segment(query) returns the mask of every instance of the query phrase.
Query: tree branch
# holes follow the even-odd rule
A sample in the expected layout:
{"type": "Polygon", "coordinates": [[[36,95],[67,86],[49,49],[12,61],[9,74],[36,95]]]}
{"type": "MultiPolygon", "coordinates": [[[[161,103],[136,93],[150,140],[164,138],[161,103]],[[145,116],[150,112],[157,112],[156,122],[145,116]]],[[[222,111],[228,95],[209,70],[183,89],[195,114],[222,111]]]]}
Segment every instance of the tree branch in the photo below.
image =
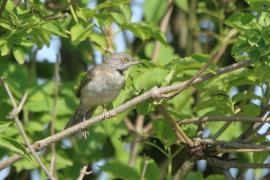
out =
{"type": "MultiPolygon", "coordinates": [[[[165,33],[167,30],[168,24],[172,13],[173,7],[173,0],[168,0],[167,12],[166,13],[162,20],[161,24],[160,25],[160,29],[162,33],[165,33]]],[[[156,41],[152,55],[152,61],[155,62],[157,58],[158,53],[160,49],[160,45],[161,45],[159,41],[156,41]]]]}
{"type": "Polygon", "coordinates": [[[270,168],[270,163],[263,164],[257,163],[241,163],[233,161],[230,161],[222,160],[214,158],[205,158],[209,164],[216,166],[222,167],[226,169],[231,168],[249,168],[247,169],[252,168],[254,169],[259,168],[270,168]]]}
{"type": "MultiPolygon", "coordinates": [[[[169,93],[177,90],[181,88],[185,85],[186,80],[185,82],[178,83],[168,86],[158,88],[156,87],[136,97],[117,107],[111,110],[106,112],[106,118],[110,118],[114,117],[120,113],[125,111],[146,100],[153,98],[160,98],[162,94],[169,93]]],[[[35,142],[32,146],[34,150],[39,151],[44,148],[51,144],[63,139],[84,129],[92,125],[105,120],[104,117],[104,112],[103,114],[93,117],[84,122],[82,122],[56,134],[35,142]]],[[[229,66],[217,70],[216,74],[208,74],[197,78],[193,81],[191,85],[197,84],[207,80],[211,78],[216,77],[223,74],[228,73],[247,66],[252,62],[249,61],[241,61],[241,62],[233,64],[229,66]]],[[[0,170],[1,170],[7,167],[11,164],[22,158],[18,155],[13,155],[12,157],[0,163],[0,170]]]]}
{"type": "Polygon", "coordinates": [[[186,119],[180,120],[176,122],[180,125],[191,124],[198,124],[206,122],[215,122],[220,121],[237,122],[270,122],[270,118],[265,119],[261,117],[252,117],[236,116],[232,116],[226,117],[228,116],[207,116],[203,117],[198,117],[186,119]]]}

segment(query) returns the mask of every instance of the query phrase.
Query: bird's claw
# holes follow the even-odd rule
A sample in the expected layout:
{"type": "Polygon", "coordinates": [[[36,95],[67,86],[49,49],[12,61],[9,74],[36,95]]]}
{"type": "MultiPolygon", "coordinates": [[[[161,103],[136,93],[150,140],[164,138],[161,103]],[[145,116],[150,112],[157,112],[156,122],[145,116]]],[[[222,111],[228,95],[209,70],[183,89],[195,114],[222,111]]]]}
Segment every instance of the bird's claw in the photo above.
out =
{"type": "Polygon", "coordinates": [[[104,120],[108,118],[109,118],[109,116],[107,112],[107,110],[108,109],[104,108],[103,107],[104,111],[102,115],[102,120],[104,120]]]}
{"type": "Polygon", "coordinates": [[[84,139],[87,139],[87,137],[89,134],[89,132],[88,131],[84,129],[82,135],[84,139]]]}

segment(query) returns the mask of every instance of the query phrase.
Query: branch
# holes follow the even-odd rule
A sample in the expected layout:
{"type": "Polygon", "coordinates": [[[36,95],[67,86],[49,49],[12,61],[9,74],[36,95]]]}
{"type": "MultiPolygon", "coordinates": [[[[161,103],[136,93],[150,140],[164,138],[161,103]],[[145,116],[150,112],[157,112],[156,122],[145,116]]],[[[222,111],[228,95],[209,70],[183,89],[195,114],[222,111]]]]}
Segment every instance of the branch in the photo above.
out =
{"type": "MultiPolygon", "coordinates": [[[[167,12],[166,13],[162,20],[161,24],[160,25],[160,29],[162,33],[165,33],[167,29],[170,18],[172,13],[173,7],[173,0],[168,0],[167,12]]],[[[160,49],[160,42],[158,41],[157,40],[152,54],[152,61],[155,62],[157,58],[158,53],[160,49]]]]}
{"type": "Polygon", "coordinates": [[[10,116],[11,117],[13,118],[16,124],[23,139],[26,145],[27,145],[28,151],[30,151],[34,157],[34,158],[43,170],[48,177],[53,180],[54,180],[54,178],[46,168],[46,167],[41,160],[33,148],[27,135],[22,124],[20,118],[19,120],[18,114],[22,108],[24,103],[26,100],[28,94],[27,93],[25,94],[24,95],[18,108],[17,105],[13,96],[6,82],[1,77],[0,82],[4,84],[3,85],[13,105],[14,110],[12,112],[10,116]]]}
{"type": "MultiPolygon", "coordinates": [[[[54,69],[54,73],[53,80],[54,84],[53,95],[53,104],[51,112],[52,119],[51,122],[51,128],[50,126],[51,135],[54,135],[55,133],[55,124],[57,116],[57,105],[59,90],[60,82],[61,80],[59,72],[60,70],[59,66],[60,60],[58,55],[57,58],[54,69]]],[[[52,153],[50,169],[52,175],[56,176],[56,168],[55,170],[56,162],[56,150],[54,142],[51,146],[51,153],[52,153]]]]}
{"type": "Polygon", "coordinates": [[[171,94],[165,96],[165,98],[171,98],[177,95],[184,90],[187,86],[191,85],[193,81],[203,74],[208,68],[210,64],[215,63],[219,62],[218,61],[221,57],[225,51],[227,47],[230,42],[231,38],[235,36],[237,33],[237,31],[232,29],[224,39],[224,43],[223,41],[221,47],[217,52],[214,52],[211,56],[209,60],[194,76],[190,79],[186,81],[185,80],[185,85],[181,88],[180,88],[176,91],[171,93],[171,94]]]}
{"type": "Polygon", "coordinates": [[[209,139],[194,139],[195,144],[208,145],[212,145],[210,146],[206,146],[205,150],[210,152],[221,153],[230,153],[235,152],[233,153],[244,152],[266,152],[270,151],[270,146],[268,145],[267,145],[247,144],[235,142],[215,141],[217,140],[209,139]]]}
{"type": "Polygon", "coordinates": [[[198,159],[198,158],[193,156],[192,158],[185,161],[182,165],[177,171],[173,178],[173,180],[175,180],[184,179],[188,172],[190,172],[190,171],[194,166],[196,162],[198,159]]]}
{"type": "Polygon", "coordinates": [[[190,147],[194,146],[194,142],[190,139],[182,129],[168,112],[165,108],[164,106],[160,105],[159,104],[158,109],[163,116],[167,119],[173,128],[172,128],[177,138],[182,142],[189,145],[190,147]]]}
{"type": "MultiPolygon", "coordinates": [[[[185,85],[185,81],[181,83],[176,83],[176,84],[159,88],[156,87],[136,97],[117,107],[111,110],[106,112],[106,118],[110,118],[114,117],[120,113],[125,111],[129,109],[142,102],[152,98],[160,98],[162,94],[172,92],[177,90],[185,85]]],[[[34,150],[39,151],[44,148],[51,144],[63,139],[84,129],[94,124],[104,121],[105,114],[103,114],[93,117],[84,122],[78,123],[78,124],[67,129],[54,135],[35,142],[32,146],[34,150]]],[[[228,73],[247,66],[252,62],[248,61],[241,61],[241,62],[233,64],[229,66],[217,70],[216,74],[208,74],[201,77],[196,78],[192,83],[192,85],[200,83],[209,79],[223,74],[228,73]]],[[[1,162],[0,165],[0,170],[1,170],[7,167],[11,164],[17,161],[23,157],[17,155],[13,155],[11,158],[1,162]]]]}
{"type": "Polygon", "coordinates": [[[85,175],[88,175],[92,173],[92,171],[87,171],[88,165],[84,165],[80,172],[80,174],[78,178],[76,179],[79,180],[83,180],[85,175]]]}
{"type": "Polygon", "coordinates": [[[259,168],[270,168],[270,163],[261,164],[259,163],[241,163],[233,161],[227,161],[214,158],[205,158],[209,164],[216,166],[218,166],[222,167],[226,169],[231,168],[249,168],[247,169],[252,168],[254,169],[259,168]]]}
{"type": "Polygon", "coordinates": [[[133,127],[135,131],[139,136],[136,135],[134,140],[131,145],[130,157],[129,158],[129,163],[128,163],[130,167],[134,166],[135,161],[138,154],[139,147],[137,146],[139,146],[139,142],[141,138],[140,138],[142,135],[143,126],[144,122],[144,116],[142,115],[138,115],[136,119],[135,126],[136,127],[133,127]]]}
{"type": "Polygon", "coordinates": [[[186,119],[180,120],[176,122],[180,125],[191,124],[198,124],[206,122],[215,122],[220,121],[237,122],[270,122],[270,118],[264,119],[266,118],[258,117],[251,117],[229,116],[231,117],[223,116],[207,116],[203,117],[198,117],[186,119]]]}

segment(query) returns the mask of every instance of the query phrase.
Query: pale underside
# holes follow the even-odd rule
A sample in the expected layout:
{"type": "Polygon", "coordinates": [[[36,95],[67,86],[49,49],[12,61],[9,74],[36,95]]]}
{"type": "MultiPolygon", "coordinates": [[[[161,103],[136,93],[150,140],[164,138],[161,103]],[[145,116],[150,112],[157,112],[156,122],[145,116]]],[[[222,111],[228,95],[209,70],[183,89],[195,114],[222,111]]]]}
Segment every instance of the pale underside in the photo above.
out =
{"type": "Polygon", "coordinates": [[[124,76],[122,75],[117,71],[111,69],[107,71],[107,68],[111,68],[109,66],[105,66],[102,64],[97,66],[96,66],[91,74],[93,75],[90,81],[86,84],[80,89],[80,109],[81,107],[84,112],[87,112],[91,107],[95,107],[95,106],[107,104],[113,101],[119,94],[124,85],[124,76]]]}

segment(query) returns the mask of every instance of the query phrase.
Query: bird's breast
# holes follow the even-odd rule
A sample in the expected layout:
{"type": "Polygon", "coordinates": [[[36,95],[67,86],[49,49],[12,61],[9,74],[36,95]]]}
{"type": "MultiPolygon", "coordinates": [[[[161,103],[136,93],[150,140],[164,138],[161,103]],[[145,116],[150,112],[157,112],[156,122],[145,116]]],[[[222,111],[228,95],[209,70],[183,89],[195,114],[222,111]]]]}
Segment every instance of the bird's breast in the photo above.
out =
{"type": "Polygon", "coordinates": [[[119,94],[124,85],[124,76],[123,76],[117,71],[113,71],[111,72],[100,72],[86,85],[81,89],[81,103],[82,103],[86,106],[91,107],[89,106],[94,106],[106,104],[112,102],[119,94]]]}

